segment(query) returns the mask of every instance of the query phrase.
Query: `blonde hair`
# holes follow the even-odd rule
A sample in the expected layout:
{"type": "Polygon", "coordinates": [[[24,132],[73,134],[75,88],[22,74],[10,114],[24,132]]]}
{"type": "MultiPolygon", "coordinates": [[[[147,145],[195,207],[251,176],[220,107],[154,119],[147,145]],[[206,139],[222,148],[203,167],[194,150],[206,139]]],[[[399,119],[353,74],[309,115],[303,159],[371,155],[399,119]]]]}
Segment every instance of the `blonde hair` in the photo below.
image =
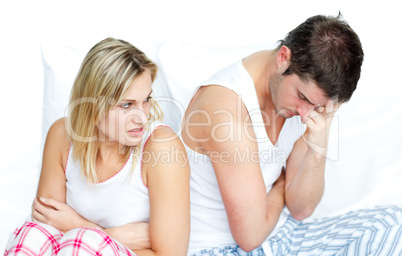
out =
{"type": "MultiPolygon", "coordinates": [[[[101,120],[105,118],[111,108],[115,107],[123,98],[128,91],[133,80],[144,72],[146,69],[150,71],[152,82],[154,81],[157,73],[157,66],[141,51],[129,43],[125,41],[112,38],[106,38],[92,47],[85,57],[74,82],[70,97],[70,102],[67,120],[67,131],[72,141],[73,151],[73,159],[80,162],[81,168],[81,172],[87,179],[91,183],[97,183],[98,179],[95,169],[95,165],[99,147],[99,134],[98,125],[101,120]]],[[[151,108],[148,123],[153,121],[162,119],[163,115],[157,102],[151,99],[151,108]]],[[[123,154],[126,160],[133,149],[136,157],[140,150],[140,145],[132,147],[125,145],[123,154]]]]}

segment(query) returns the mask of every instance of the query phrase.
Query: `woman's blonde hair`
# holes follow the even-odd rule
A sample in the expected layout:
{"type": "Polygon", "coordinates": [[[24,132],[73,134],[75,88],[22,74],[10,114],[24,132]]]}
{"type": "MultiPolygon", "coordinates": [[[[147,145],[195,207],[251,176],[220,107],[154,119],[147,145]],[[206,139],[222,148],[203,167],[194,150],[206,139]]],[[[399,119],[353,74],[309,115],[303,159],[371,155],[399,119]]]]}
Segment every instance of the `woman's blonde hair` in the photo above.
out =
{"type": "MultiPolygon", "coordinates": [[[[101,41],[91,48],[85,57],[74,82],[70,97],[70,101],[66,129],[72,141],[73,151],[73,159],[80,162],[81,168],[81,172],[87,179],[91,183],[97,183],[98,179],[96,174],[95,167],[96,160],[99,148],[99,131],[98,126],[99,122],[105,118],[111,108],[115,107],[123,98],[128,91],[133,80],[144,72],[146,69],[150,71],[152,82],[154,81],[157,73],[157,66],[141,51],[129,43],[125,41],[112,38],[108,38],[101,41]]],[[[148,118],[149,122],[162,119],[163,115],[157,103],[151,99],[151,107],[150,114],[148,118]]],[[[135,157],[140,152],[140,145],[132,147],[126,145],[123,153],[126,160],[133,149],[135,157]]]]}

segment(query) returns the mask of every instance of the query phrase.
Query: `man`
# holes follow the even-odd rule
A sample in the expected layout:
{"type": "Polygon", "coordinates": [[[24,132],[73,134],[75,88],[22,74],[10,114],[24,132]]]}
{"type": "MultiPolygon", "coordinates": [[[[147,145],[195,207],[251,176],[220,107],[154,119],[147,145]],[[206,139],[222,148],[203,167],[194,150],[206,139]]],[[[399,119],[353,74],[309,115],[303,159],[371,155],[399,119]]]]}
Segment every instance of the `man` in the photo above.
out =
{"type": "Polygon", "coordinates": [[[367,211],[357,211],[332,219],[312,221],[301,221],[311,215],[322,198],[324,186],[324,174],[329,128],[334,114],[340,105],[350,99],[358,83],[363,57],[363,52],[359,38],[346,22],[337,17],[314,16],[308,19],[288,34],[276,49],[255,53],[217,73],[198,88],[187,109],[183,121],[182,138],[187,148],[191,169],[191,213],[192,217],[189,255],[249,255],[286,255],[290,254],[309,255],[334,255],[338,253],[366,255],[377,252],[386,255],[401,250],[401,246],[388,237],[386,246],[380,246],[385,230],[392,230],[394,238],[401,234],[402,211],[398,208],[380,208],[367,211]],[[308,127],[304,132],[302,122],[308,127]]]}

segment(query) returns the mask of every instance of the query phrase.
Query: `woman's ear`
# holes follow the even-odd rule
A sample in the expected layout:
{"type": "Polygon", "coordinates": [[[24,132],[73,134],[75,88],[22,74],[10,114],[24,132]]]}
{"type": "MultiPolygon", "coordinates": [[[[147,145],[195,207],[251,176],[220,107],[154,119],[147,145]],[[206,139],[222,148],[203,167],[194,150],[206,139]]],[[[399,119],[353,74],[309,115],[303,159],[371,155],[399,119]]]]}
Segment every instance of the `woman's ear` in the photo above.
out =
{"type": "Polygon", "coordinates": [[[288,68],[290,66],[291,50],[286,46],[282,46],[279,50],[276,57],[276,67],[279,73],[281,74],[285,72],[288,68]]]}

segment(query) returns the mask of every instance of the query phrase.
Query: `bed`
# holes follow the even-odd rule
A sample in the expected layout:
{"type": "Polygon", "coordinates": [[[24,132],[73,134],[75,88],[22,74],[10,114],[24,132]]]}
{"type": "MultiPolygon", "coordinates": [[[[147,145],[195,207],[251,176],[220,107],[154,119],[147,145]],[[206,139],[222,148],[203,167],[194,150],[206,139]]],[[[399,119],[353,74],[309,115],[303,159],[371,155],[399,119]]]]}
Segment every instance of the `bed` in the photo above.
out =
{"type": "Polygon", "coordinates": [[[40,169],[41,154],[47,130],[56,119],[65,116],[70,89],[79,66],[85,54],[93,44],[109,36],[126,40],[141,49],[160,66],[159,74],[154,86],[154,93],[165,113],[165,122],[179,132],[178,124],[184,110],[183,103],[185,99],[201,81],[221,68],[255,51],[275,47],[277,40],[282,39],[288,31],[310,16],[317,14],[337,14],[340,10],[344,17],[360,36],[365,52],[365,60],[358,88],[349,103],[343,105],[335,117],[330,135],[330,145],[326,169],[326,185],[323,199],[312,217],[330,216],[354,209],[381,204],[402,204],[402,113],[401,102],[402,84],[398,77],[401,71],[402,54],[398,46],[402,39],[398,29],[402,21],[395,2],[378,6],[364,1],[338,1],[334,2],[316,1],[296,1],[285,4],[279,2],[257,1],[238,2],[209,0],[200,2],[190,1],[141,1],[115,1],[111,4],[94,1],[81,2],[67,1],[50,1],[7,3],[0,4],[5,15],[0,15],[0,24],[6,24],[5,37],[0,43],[2,54],[0,65],[2,73],[1,127],[0,133],[3,137],[0,166],[0,251],[3,251],[9,234],[29,216],[31,203],[35,195],[40,169]]]}

